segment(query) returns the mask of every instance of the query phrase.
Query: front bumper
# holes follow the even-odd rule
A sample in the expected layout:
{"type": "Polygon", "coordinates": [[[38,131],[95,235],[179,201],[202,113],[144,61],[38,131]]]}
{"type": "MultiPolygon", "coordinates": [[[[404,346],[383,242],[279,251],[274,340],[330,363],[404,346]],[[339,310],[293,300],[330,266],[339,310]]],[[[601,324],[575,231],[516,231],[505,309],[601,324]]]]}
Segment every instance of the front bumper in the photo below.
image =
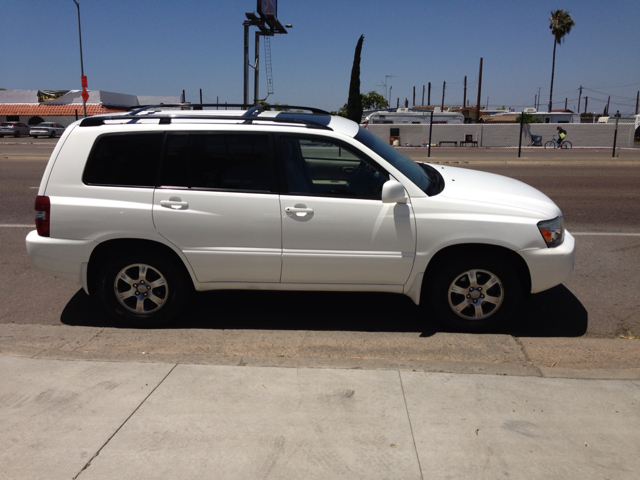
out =
{"type": "Polygon", "coordinates": [[[518,252],[526,262],[528,266],[531,278],[531,293],[539,293],[560,284],[570,276],[573,270],[575,262],[575,239],[569,232],[565,231],[565,236],[563,244],[554,248],[539,248],[522,250],[518,252]]]}

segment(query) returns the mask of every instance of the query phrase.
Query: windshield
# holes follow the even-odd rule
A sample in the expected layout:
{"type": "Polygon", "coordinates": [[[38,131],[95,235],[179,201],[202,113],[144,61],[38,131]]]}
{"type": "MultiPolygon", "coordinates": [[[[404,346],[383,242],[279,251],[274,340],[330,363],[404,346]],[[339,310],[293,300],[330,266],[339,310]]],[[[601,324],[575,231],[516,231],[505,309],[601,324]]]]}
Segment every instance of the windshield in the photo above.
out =
{"type": "Polygon", "coordinates": [[[359,131],[355,138],[386,160],[408,178],[424,192],[430,194],[430,189],[432,181],[430,175],[420,166],[403,154],[366,129],[360,127],[359,131]]]}

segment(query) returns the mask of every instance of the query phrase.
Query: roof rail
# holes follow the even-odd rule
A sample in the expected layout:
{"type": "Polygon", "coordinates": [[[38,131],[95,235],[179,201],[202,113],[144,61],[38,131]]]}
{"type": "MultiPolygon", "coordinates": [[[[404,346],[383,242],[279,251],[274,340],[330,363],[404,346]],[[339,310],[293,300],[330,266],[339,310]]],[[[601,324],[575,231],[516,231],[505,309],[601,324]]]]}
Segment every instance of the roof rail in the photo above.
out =
{"type": "Polygon", "coordinates": [[[161,104],[142,106],[130,112],[131,115],[136,115],[140,113],[151,109],[164,108],[187,107],[191,110],[201,110],[205,107],[220,107],[245,108],[248,110],[242,115],[251,116],[262,110],[269,110],[273,109],[279,111],[302,110],[306,110],[314,114],[318,114],[331,115],[331,113],[323,110],[312,107],[301,106],[275,105],[260,104],[254,106],[242,104],[218,104],[220,103],[210,104],[177,103],[173,104],[161,104]]]}
{"type": "Polygon", "coordinates": [[[245,124],[251,124],[256,121],[261,122],[265,122],[300,125],[309,128],[332,130],[328,125],[312,120],[312,115],[309,115],[310,119],[297,117],[293,118],[284,116],[266,117],[253,116],[249,117],[242,115],[176,115],[151,113],[148,115],[141,116],[137,115],[104,115],[88,117],[84,118],[79,125],[82,127],[92,127],[104,125],[107,120],[132,120],[127,123],[136,123],[136,121],[143,119],[159,119],[159,124],[171,124],[173,119],[204,120],[218,120],[231,121],[236,120],[245,124]]]}

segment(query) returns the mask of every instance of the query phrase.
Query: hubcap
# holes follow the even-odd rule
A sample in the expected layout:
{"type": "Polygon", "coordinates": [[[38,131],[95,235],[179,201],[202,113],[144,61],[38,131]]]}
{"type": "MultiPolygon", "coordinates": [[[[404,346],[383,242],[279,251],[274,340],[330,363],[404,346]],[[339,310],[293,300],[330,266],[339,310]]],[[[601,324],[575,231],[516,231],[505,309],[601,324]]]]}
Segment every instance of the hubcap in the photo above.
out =
{"type": "Polygon", "coordinates": [[[454,313],[463,319],[472,321],[483,320],[494,314],[500,307],[504,300],[504,289],[498,277],[489,271],[474,269],[465,272],[458,276],[450,285],[447,294],[449,305],[454,313]]]}
{"type": "Polygon", "coordinates": [[[168,285],[162,273],[150,265],[142,264],[132,264],[122,269],[115,278],[114,285],[114,292],[117,300],[127,311],[141,315],[146,315],[155,313],[164,306],[168,297],[169,291],[168,285]]]}

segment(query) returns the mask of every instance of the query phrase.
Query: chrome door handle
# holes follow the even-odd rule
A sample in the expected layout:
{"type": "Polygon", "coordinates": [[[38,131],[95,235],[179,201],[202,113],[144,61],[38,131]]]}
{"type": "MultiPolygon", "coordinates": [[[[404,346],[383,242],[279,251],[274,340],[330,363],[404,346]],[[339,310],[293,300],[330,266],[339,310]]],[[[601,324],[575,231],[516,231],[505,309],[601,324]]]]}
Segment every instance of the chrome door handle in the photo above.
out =
{"type": "Polygon", "coordinates": [[[160,200],[160,206],[171,209],[176,210],[187,210],[189,205],[188,202],[184,201],[177,197],[172,197],[168,200],[160,200]]]}

